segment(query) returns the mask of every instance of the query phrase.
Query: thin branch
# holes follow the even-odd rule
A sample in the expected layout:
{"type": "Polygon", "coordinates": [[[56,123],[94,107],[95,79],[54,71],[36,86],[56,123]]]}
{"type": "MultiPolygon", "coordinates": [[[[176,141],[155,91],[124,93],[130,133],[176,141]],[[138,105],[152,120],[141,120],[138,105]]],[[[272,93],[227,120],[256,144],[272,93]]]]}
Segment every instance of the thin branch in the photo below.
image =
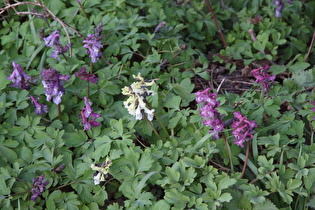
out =
{"type": "Polygon", "coordinates": [[[245,173],[245,169],[246,169],[249,156],[250,142],[247,142],[246,156],[245,159],[241,175],[241,179],[243,177],[245,173]]]}
{"type": "Polygon", "coordinates": [[[225,38],[222,32],[221,28],[215,15],[213,11],[210,3],[209,0],[205,0],[205,4],[206,4],[208,9],[211,14],[216,26],[218,29],[218,31],[220,35],[222,41],[224,45],[224,47],[227,47],[227,42],[226,44],[225,38]]]}
{"type": "Polygon", "coordinates": [[[1,14],[7,10],[7,9],[12,8],[16,11],[15,8],[16,7],[20,5],[32,4],[33,5],[40,6],[40,7],[42,6],[38,3],[32,2],[17,2],[19,3],[11,4],[10,4],[5,7],[0,9],[0,14],[1,14]]]}
{"type": "MultiPolygon", "coordinates": [[[[41,6],[45,11],[49,13],[53,19],[60,23],[64,30],[66,34],[68,41],[68,43],[72,43],[70,41],[70,37],[63,21],[62,21],[53,14],[54,13],[50,11],[44,4],[40,4],[40,8],[41,6]]],[[[72,48],[70,45],[69,50],[69,56],[72,57],[72,48]]]]}
{"type": "Polygon", "coordinates": [[[19,15],[34,15],[35,16],[47,18],[48,16],[44,14],[32,12],[17,12],[19,11],[15,12],[19,15]]]}
{"type": "MultiPolygon", "coordinates": [[[[11,8],[19,15],[25,15],[29,14],[37,16],[46,17],[50,16],[51,18],[60,23],[60,24],[63,28],[65,32],[67,37],[68,43],[72,43],[70,41],[70,37],[68,31],[66,27],[70,28],[73,31],[82,37],[84,37],[83,35],[71,26],[61,20],[50,10],[42,3],[36,2],[18,2],[14,4],[9,4],[11,3],[7,2],[7,6],[3,8],[0,9],[0,15],[6,11],[7,10],[11,8]],[[28,12],[19,12],[14,8],[20,5],[33,5],[38,6],[44,9],[48,14],[48,15],[38,13],[28,12]]],[[[69,52],[69,56],[72,57],[72,49],[70,45],[69,52]]]]}
{"type": "Polygon", "coordinates": [[[307,54],[304,59],[304,62],[306,62],[312,50],[314,44],[315,36],[315,29],[312,37],[311,43],[308,50],[307,54]]]}

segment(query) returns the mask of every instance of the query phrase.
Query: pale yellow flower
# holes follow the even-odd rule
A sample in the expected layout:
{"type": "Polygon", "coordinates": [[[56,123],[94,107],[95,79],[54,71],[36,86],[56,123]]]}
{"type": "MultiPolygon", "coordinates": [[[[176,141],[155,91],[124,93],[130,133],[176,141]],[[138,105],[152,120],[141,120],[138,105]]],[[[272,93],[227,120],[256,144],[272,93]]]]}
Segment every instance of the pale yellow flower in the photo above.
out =
{"type": "Polygon", "coordinates": [[[126,86],[127,87],[122,88],[122,94],[129,96],[129,97],[124,103],[125,108],[127,108],[128,112],[132,115],[136,117],[137,121],[143,119],[143,113],[147,114],[148,121],[149,119],[151,122],[154,116],[154,109],[150,109],[146,107],[145,99],[147,96],[154,95],[154,91],[146,89],[149,87],[153,85],[154,84],[154,80],[147,82],[144,79],[139,73],[137,76],[133,75],[133,77],[137,80],[139,80],[137,82],[133,82],[130,87],[126,86]]]}
{"type": "Polygon", "coordinates": [[[105,161],[100,167],[95,165],[96,164],[91,164],[92,171],[93,170],[99,171],[98,172],[94,177],[93,180],[94,178],[94,184],[96,185],[100,184],[100,181],[105,181],[105,180],[109,173],[110,166],[112,165],[112,161],[108,159],[107,157],[105,161]]]}

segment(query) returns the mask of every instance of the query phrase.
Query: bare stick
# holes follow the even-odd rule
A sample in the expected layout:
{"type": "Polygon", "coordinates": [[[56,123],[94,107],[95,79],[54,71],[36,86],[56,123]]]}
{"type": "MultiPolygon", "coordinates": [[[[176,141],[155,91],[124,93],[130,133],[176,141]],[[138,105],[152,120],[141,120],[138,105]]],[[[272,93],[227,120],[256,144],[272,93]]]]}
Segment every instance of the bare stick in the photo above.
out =
{"type": "Polygon", "coordinates": [[[314,44],[315,36],[315,29],[312,37],[311,43],[308,50],[307,54],[304,59],[304,62],[307,61],[308,58],[312,50],[314,44]]]}
{"type": "MultiPolygon", "coordinates": [[[[47,17],[47,15],[42,14],[38,13],[28,12],[19,12],[14,8],[20,5],[33,5],[38,6],[44,9],[51,17],[53,19],[60,23],[60,24],[63,28],[65,32],[67,37],[68,43],[70,43],[70,37],[68,32],[66,26],[76,33],[82,37],[84,37],[83,35],[71,26],[66,23],[62,21],[51,11],[42,3],[36,2],[18,2],[14,4],[9,4],[11,3],[7,2],[7,6],[3,8],[0,9],[0,14],[4,13],[7,10],[11,8],[19,15],[24,15],[29,14],[37,16],[47,17]]],[[[72,50],[71,45],[69,49],[70,57],[72,57],[72,50]]]]}
{"type": "Polygon", "coordinates": [[[247,142],[246,156],[244,162],[243,169],[242,170],[241,177],[242,179],[245,173],[245,169],[246,169],[249,156],[249,154],[250,142],[247,142]]]}
{"type": "Polygon", "coordinates": [[[227,43],[226,42],[220,26],[216,17],[211,7],[211,5],[209,1],[210,0],[205,0],[206,6],[207,4],[208,9],[211,14],[216,26],[218,29],[218,31],[220,35],[222,41],[224,45],[224,47],[227,47],[227,43]]]}

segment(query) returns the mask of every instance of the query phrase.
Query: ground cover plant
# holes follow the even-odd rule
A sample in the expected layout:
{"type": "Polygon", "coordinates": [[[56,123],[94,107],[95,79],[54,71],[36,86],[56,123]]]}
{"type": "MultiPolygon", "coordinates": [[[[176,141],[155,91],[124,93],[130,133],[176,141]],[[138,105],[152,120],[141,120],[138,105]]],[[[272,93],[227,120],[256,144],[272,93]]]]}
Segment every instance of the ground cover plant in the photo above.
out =
{"type": "Polygon", "coordinates": [[[223,0],[219,1],[161,0],[121,0],[105,1],[95,0],[13,1],[5,0],[0,2],[0,42],[0,209],[226,209],[315,209],[315,151],[314,137],[315,115],[314,73],[315,55],[313,47],[315,36],[314,14],[315,2],[310,0],[247,0],[241,1],[223,0]]]}

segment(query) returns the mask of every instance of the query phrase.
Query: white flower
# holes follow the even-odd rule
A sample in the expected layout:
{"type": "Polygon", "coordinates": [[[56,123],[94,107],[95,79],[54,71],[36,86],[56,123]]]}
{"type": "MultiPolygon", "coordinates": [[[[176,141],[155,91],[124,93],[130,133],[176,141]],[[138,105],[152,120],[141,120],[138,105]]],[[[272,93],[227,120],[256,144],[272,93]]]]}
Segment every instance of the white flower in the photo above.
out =
{"type": "Polygon", "coordinates": [[[110,167],[112,163],[110,159],[109,161],[109,158],[106,158],[105,162],[101,164],[101,166],[100,167],[95,165],[96,164],[91,164],[91,166],[92,170],[96,170],[97,172],[95,176],[93,177],[94,181],[95,186],[96,185],[100,184],[101,181],[105,181],[106,177],[108,176],[109,170],[110,167]]]}
{"type": "Polygon", "coordinates": [[[95,186],[96,185],[100,184],[101,179],[101,175],[103,175],[99,172],[100,173],[96,173],[98,174],[93,177],[94,181],[95,186]]]}
{"type": "Polygon", "coordinates": [[[125,108],[127,108],[128,112],[132,115],[138,120],[144,119],[143,118],[143,114],[147,114],[147,119],[152,122],[154,115],[154,109],[150,109],[146,107],[147,105],[145,102],[145,98],[148,96],[153,95],[156,93],[152,90],[148,90],[147,87],[151,86],[154,84],[154,80],[147,82],[145,82],[143,76],[142,78],[139,72],[138,76],[132,76],[136,79],[140,81],[132,83],[130,87],[127,86],[122,89],[122,94],[129,96],[129,97],[124,103],[125,108]]]}

